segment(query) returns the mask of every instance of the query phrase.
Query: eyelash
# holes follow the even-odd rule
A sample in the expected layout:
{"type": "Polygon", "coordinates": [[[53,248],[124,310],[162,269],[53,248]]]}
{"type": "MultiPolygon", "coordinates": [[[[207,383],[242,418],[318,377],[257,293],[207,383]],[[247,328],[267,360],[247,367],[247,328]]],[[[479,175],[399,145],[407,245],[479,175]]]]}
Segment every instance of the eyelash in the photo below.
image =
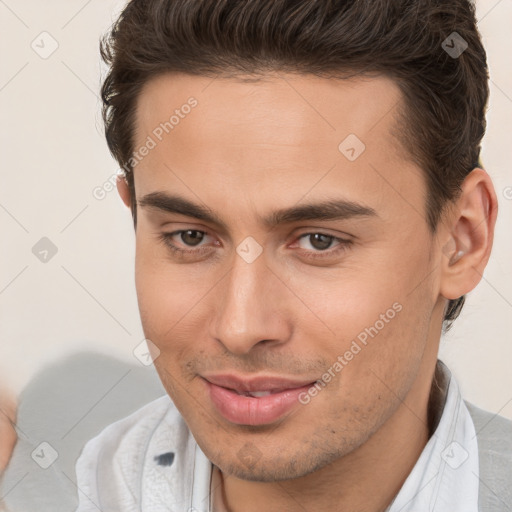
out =
{"type": "MultiPolygon", "coordinates": [[[[319,258],[331,257],[343,252],[345,252],[352,243],[352,241],[324,233],[320,232],[308,232],[300,235],[297,239],[297,241],[305,237],[311,236],[316,234],[330,238],[334,241],[340,242],[339,243],[334,250],[329,250],[305,251],[309,254],[307,257],[312,259],[319,258]]],[[[166,247],[179,256],[196,255],[200,255],[210,251],[210,247],[188,250],[179,248],[171,242],[172,237],[188,231],[194,231],[207,235],[206,232],[199,230],[179,230],[171,233],[163,233],[158,237],[166,246],[166,247]]]]}

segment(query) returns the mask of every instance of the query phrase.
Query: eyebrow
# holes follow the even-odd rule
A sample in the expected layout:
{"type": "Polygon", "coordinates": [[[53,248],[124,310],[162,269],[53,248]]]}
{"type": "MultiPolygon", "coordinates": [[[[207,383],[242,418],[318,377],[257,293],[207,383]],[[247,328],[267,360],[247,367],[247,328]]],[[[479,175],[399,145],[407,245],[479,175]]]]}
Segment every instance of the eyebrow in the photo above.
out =
{"type": "MultiPolygon", "coordinates": [[[[278,210],[261,219],[261,224],[270,229],[279,225],[301,221],[324,220],[344,220],[356,217],[380,217],[374,209],[365,205],[343,199],[332,199],[321,202],[304,204],[278,210]]],[[[214,211],[207,207],[193,202],[180,196],[159,192],[153,192],[144,196],[137,202],[140,207],[154,209],[170,213],[179,214],[215,224],[227,231],[227,226],[214,211]]]]}

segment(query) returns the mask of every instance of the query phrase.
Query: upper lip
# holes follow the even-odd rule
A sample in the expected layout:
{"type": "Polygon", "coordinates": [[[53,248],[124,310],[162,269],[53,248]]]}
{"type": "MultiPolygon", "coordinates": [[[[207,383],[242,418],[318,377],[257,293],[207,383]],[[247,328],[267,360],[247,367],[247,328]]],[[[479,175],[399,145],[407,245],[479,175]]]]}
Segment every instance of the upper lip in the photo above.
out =
{"type": "Polygon", "coordinates": [[[230,374],[217,374],[213,375],[202,375],[203,378],[213,384],[240,392],[271,391],[276,392],[301,387],[315,382],[315,379],[299,380],[288,379],[280,377],[263,376],[240,377],[230,374]]]}

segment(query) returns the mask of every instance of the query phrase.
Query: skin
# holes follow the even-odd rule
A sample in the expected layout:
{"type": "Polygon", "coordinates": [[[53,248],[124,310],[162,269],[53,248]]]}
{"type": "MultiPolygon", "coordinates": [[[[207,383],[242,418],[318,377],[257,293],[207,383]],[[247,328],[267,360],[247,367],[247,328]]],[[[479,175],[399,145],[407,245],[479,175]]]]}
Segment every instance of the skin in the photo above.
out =
{"type": "Polygon", "coordinates": [[[13,425],[16,420],[16,400],[11,394],[0,388],[0,474],[1,476],[7,466],[10,459],[17,440],[17,435],[13,425]]]}
{"type": "MultiPolygon", "coordinates": [[[[144,333],[158,349],[154,363],[164,385],[205,454],[221,472],[222,484],[217,490],[230,512],[318,510],[382,511],[391,502],[428,441],[427,407],[446,303],[472,290],[479,282],[491,251],[497,204],[492,181],[483,169],[473,169],[462,185],[463,194],[444,217],[435,235],[430,234],[425,215],[426,186],[421,169],[411,162],[392,133],[401,96],[398,87],[388,78],[331,80],[303,75],[267,75],[262,82],[165,74],[148,82],[139,96],[136,119],[135,147],[140,147],[155,128],[193,95],[199,103],[134,169],[136,201],[153,192],[174,193],[213,210],[226,226],[138,205],[136,236],[136,286],[144,333]],[[315,381],[346,352],[357,335],[376,322],[396,302],[403,307],[307,405],[301,405],[276,423],[259,427],[231,424],[214,409],[200,376],[203,372],[270,375],[315,381]],[[275,210],[327,199],[348,199],[375,209],[377,216],[332,220],[308,220],[266,227],[259,220],[275,210]],[[337,147],[352,132],[367,146],[364,152],[351,163],[337,147]],[[264,250],[256,260],[248,264],[235,250],[250,235],[264,250]],[[203,232],[171,237],[173,245],[196,252],[179,258],[159,238],[161,234],[190,229],[203,232]],[[319,233],[352,241],[341,249],[337,239],[316,240],[310,234],[319,233]],[[244,450],[256,453],[254,464],[244,462],[244,450]],[[466,253],[455,262],[449,259],[462,247],[466,253]]],[[[127,184],[120,178],[117,189],[126,205],[130,206],[127,184]]]]}

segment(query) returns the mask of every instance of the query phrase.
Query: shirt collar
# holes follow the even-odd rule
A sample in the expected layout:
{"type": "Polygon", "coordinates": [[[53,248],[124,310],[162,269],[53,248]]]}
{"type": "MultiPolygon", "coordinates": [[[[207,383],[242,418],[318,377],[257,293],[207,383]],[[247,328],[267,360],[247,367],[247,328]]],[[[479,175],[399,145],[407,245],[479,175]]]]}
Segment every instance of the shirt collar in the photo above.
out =
{"type": "Polygon", "coordinates": [[[438,360],[429,405],[429,416],[435,429],[411,472],[394,500],[385,512],[429,511],[478,512],[479,467],[478,448],[475,429],[471,416],[462,398],[457,382],[445,364],[438,360]]]}

